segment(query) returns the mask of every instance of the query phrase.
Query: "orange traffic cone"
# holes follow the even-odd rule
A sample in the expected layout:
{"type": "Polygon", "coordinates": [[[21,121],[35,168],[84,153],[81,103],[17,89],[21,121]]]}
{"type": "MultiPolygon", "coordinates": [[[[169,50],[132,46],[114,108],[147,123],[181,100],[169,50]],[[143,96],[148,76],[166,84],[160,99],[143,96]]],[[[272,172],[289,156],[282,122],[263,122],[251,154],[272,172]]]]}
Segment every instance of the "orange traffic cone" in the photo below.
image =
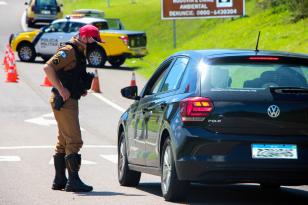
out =
{"type": "Polygon", "coordinates": [[[136,81],[135,74],[133,71],[132,76],[132,78],[130,84],[130,86],[136,86],[136,81]]]}
{"type": "Polygon", "coordinates": [[[9,68],[9,58],[8,51],[5,52],[5,58],[4,56],[3,63],[5,72],[7,72],[9,68]]]}
{"type": "Polygon", "coordinates": [[[49,87],[52,87],[52,84],[49,80],[47,76],[45,75],[43,83],[42,82],[41,86],[49,87]]]}
{"type": "Polygon", "coordinates": [[[12,82],[16,83],[18,82],[17,79],[17,75],[16,70],[11,62],[9,62],[9,69],[8,69],[6,82],[12,82]]]}
{"type": "Polygon", "coordinates": [[[92,91],[97,93],[101,93],[100,88],[99,82],[98,73],[97,69],[95,69],[95,75],[92,81],[91,88],[92,91]]]}

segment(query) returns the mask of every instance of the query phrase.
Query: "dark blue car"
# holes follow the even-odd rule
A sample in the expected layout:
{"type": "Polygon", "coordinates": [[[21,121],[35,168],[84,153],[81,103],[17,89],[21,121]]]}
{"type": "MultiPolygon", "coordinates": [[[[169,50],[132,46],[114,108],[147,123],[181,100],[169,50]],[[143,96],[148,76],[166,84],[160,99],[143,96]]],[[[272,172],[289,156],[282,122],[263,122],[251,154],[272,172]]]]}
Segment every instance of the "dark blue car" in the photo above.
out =
{"type": "Polygon", "coordinates": [[[159,67],[138,96],[136,85],[121,89],[122,96],[136,100],[120,118],[118,130],[118,176],[120,184],[124,186],[137,186],[142,172],[161,176],[161,187],[164,198],[169,201],[180,200],[184,198],[191,182],[214,183],[260,183],[263,188],[278,188],[282,185],[308,185],[308,55],[282,52],[239,50],[202,50],[179,52],[166,59],[159,67]]]}

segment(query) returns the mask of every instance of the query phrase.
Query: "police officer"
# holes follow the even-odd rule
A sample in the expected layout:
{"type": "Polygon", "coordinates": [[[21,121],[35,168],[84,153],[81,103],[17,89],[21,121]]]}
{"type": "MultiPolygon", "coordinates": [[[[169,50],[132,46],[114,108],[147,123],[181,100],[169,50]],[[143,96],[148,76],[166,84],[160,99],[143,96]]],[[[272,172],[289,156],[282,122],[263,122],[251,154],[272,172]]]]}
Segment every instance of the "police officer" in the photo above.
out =
{"type": "Polygon", "coordinates": [[[58,49],[57,53],[44,65],[44,70],[48,78],[51,82],[53,86],[52,93],[50,100],[52,108],[58,127],[58,140],[56,145],[54,159],[55,172],[55,177],[53,182],[52,189],[56,190],[60,190],[64,189],[69,192],[87,192],[92,191],[93,187],[85,184],[80,179],[78,174],[81,163],[81,155],[78,153],[83,144],[80,128],[78,115],[79,111],[78,106],[78,100],[87,94],[86,90],[90,88],[92,78],[90,74],[86,72],[86,59],[85,55],[87,47],[96,42],[102,42],[99,34],[99,30],[94,26],[90,25],[85,25],[79,29],[79,34],[71,39],[66,45],[58,49]],[[65,173],[66,167],[68,170],[68,179],[66,178],[65,173]]]}

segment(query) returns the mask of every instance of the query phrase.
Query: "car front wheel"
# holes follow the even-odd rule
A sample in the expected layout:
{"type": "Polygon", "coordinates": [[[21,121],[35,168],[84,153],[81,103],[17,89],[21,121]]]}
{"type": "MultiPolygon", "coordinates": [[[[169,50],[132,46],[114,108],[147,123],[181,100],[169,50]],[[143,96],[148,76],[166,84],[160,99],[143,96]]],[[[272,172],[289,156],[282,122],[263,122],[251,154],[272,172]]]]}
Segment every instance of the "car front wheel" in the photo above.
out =
{"type": "Polygon", "coordinates": [[[26,43],[22,43],[18,46],[17,50],[18,54],[20,60],[26,62],[32,62],[34,61],[36,57],[36,53],[34,48],[32,44],[30,43],[24,42],[26,43]]]}
{"type": "Polygon", "coordinates": [[[163,196],[164,197],[166,201],[176,201],[185,200],[186,198],[187,192],[189,189],[189,183],[188,181],[184,181],[178,180],[176,172],[174,159],[172,153],[171,142],[169,138],[165,141],[162,151],[161,166],[161,188],[163,196]]]}
{"type": "Polygon", "coordinates": [[[98,47],[92,47],[94,48],[89,48],[87,52],[87,56],[88,64],[92,67],[103,67],[105,65],[106,59],[106,55],[103,49],[102,49],[98,47]]]}
{"type": "Polygon", "coordinates": [[[122,132],[120,138],[120,142],[118,146],[118,180],[121,186],[136,186],[139,184],[141,173],[136,171],[130,170],[128,166],[127,154],[126,149],[125,136],[124,132],[122,132]]]}
{"type": "Polygon", "coordinates": [[[119,67],[125,62],[126,58],[123,56],[118,56],[116,57],[111,57],[108,59],[109,63],[113,66],[112,67],[118,68],[119,67]]]}

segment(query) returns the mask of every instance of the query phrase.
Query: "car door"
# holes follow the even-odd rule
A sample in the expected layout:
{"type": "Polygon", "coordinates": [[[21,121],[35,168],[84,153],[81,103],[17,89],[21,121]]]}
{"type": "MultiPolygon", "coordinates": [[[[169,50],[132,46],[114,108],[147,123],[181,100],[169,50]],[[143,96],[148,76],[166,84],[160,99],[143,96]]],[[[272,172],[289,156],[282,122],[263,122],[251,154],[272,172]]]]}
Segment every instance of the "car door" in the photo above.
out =
{"type": "Polygon", "coordinates": [[[153,167],[159,167],[160,163],[159,148],[158,150],[159,141],[159,137],[161,130],[162,124],[164,119],[164,115],[167,109],[172,107],[172,103],[174,100],[174,96],[177,92],[185,70],[188,63],[188,58],[180,56],[174,59],[172,64],[170,65],[162,82],[157,93],[152,96],[151,103],[148,103],[145,116],[147,116],[146,120],[145,133],[147,133],[145,140],[146,150],[145,154],[146,158],[146,165],[153,167]]]}
{"type": "Polygon", "coordinates": [[[130,154],[133,158],[132,161],[136,164],[143,165],[147,164],[145,162],[146,155],[145,148],[145,141],[147,137],[148,133],[147,132],[148,120],[151,113],[147,108],[152,106],[153,102],[155,102],[155,95],[158,91],[166,75],[167,68],[169,67],[172,62],[172,58],[160,66],[158,70],[149,81],[144,89],[144,92],[140,95],[142,96],[138,103],[137,107],[134,114],[136,118],[132,121],[135,127],[134,137],[133,141],[134,149],[130,149],[130,154]]]}
{"type": "MultiPolygon", "coordinates": [[[[63,45],[63,43],[67,41],[69,33],[68,32],[68,22],[64,21],[65,22],[57,22],[52,24],[43,31],[44,32],[35,47],[36,51],[41,54],[46,55],[51,55],[55,54],[58,48],[63,45]]],[[[70,37],[74,36],[71,33],[70,37]]]]}

